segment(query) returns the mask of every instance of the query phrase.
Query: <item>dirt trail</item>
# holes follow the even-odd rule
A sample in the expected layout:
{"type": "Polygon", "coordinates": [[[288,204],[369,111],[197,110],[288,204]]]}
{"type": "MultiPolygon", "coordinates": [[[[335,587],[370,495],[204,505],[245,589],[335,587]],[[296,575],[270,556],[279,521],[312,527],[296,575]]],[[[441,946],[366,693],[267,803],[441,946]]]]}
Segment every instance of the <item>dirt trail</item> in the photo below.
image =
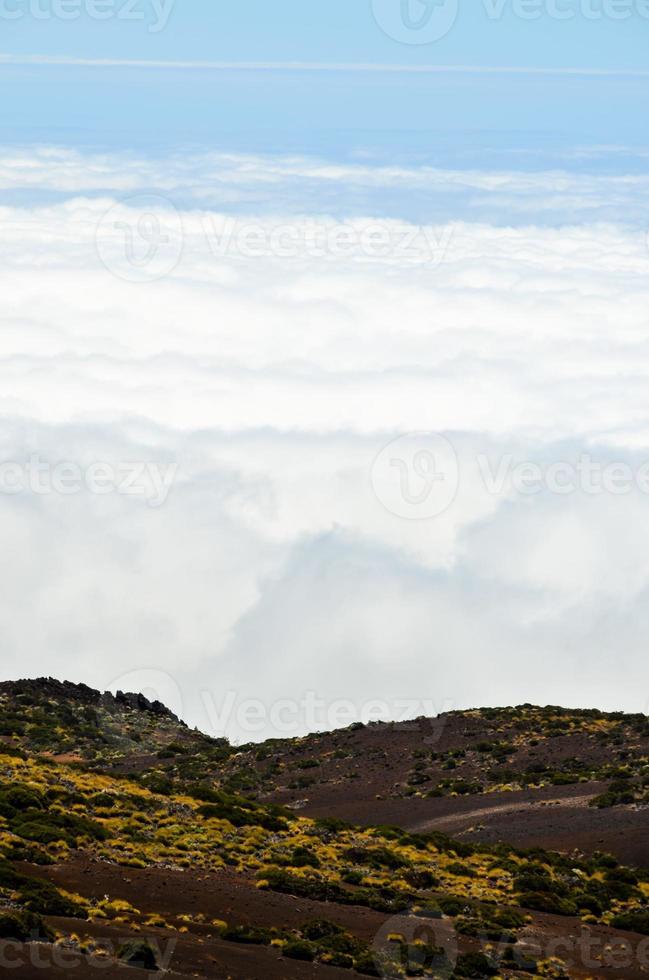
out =
{"type": "Polygon", "coordinates": [[[424,821],[411,828],[416,832],[424,832],[445,826],[454,826],[478,819],[492,817],[514,812],[521,813],[554,807],[585,807],[593,797],[581,795],[568,797],[527,802],[520,801],[509,804],[501,805],[496,801],[492,807],[486,807],[455,814],[449,814],[424,821]]]}

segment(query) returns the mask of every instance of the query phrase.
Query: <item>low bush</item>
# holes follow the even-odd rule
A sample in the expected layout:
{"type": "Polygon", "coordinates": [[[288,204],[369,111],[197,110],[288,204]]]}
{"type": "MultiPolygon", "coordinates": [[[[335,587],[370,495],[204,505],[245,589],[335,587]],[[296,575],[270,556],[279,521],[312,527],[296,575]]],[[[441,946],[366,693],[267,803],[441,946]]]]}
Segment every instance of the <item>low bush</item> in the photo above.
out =
{"type": "Polygon", "coordinates": [[[149,971],[157,971],[158,967],[155,952],[147,941],[143,940],[133,940],[123,945],[118,951],[118,959],[127,966],[134,967],[149,971]]]}
{"type": "Polygon", "coordinates": [[[4,789],[0,793],[0,802],[4,803],[15,810],[23,811],[29,809],[43,810],[45,807],[45,801],[42,793],[38,790],[29,786],[19,784],[15,784],[4,789]]]}
{"type": "Polygon", "coordinates": [[[379,870],[383,868],[393,870],[408,867],[409,862],[394,852],[386,848],[379,847],[373,848],[351,847],[342,852],[343,859],[348,861],[352,864],[368,867],[379,870]]]}
{"type": "Polygon", "coordinates": [[[293,850],[288,861],[292,867],[299,868],[307,867],[320,868],[320,859],[309,848],[302,846],[296,846],[293,850]]]}
{"type": "Polygon", "coordinates": [[[383,975],[377,966],[374,956],[369,951],[354,961],[354,967],[356,972],[364,976],[379,977],[383,975]]]}
{"type": "Polygon", "coordinates": [[[87,919],[87,913],[84,907],[78,902],[63,895],[54,885],[49,882],[38,879],[28,879],[21,886],[19,890],[19,897],[21,902],[27,910],[38,914],[72,918],[87,919]]]}
{"type": "Polygon", "coordinates": [[[198,808],[198,813],[206,819],[228,820],[234,827],[257,826],[272,832],[282,831],[288,828],[287,821],[283,818],[262,810],[251,810],[226,802],[206,803],[198,808]]]}
{"type": "Polygon", "coordinates": [[[345,890],[337,883],[318,878],[304,878],[279,869],[271,869],[260,874],[260,878],[269,889],[298,897],[311,899],[315,901],[332,902],[345,905],[357,905],[389,914],[397,914],[408,909],[412,903],[410,897],[385,888],[377,890],[360,888],[350,891],[345,890]]]}
{"type": "Polygon", "coordinates": [[[467,953],[459,955],[454,970],[454,976],[479,980],[496,976],[499,972],[497,967],[492,960],[482,953],[467,953]]]}
{"type": "Polygon", "coordinates": [[[444,897],[439,900],[439,905],[443,914],[454,918],[466,911],[467,903],[457,898],[449,897],[444,897]]]}
{"type": "Polygon", "coordinates": [[[0,911],[0,939],[9,939],[21,942],[35,941],[48,942],[53,941],[54,935],[40,916],[28,911],[12,911],[0,911]]]}
{"type": "Polygon", "coordinates": [[[228,927],[222,931],[221,936],[225,941],[247,945],[270,945],[271,937],[267,930],[261,928],[248,926],[235,926],[233,927],[228,927]]]}
{"type": "Polygon", "coordinates": [[[406,882],[414,888],[422,890],[427,890],[437,887],[439,883],[439,878],[432,872],[426,869],[411,868],[404,872],[403,877],[406,882]]]}
{"type": "Polygon", "coordinates": [[[643,910],[631,911],[620,914],[614,917],[612,925],[616,928],[637,933],[644,935],[649,935],[649,911],[643,910]]]}
{"type": "Polygon", "coordinates": [[[576,916],[578,913],[577,905],[572,901],[549,892],[531,892],[520,894],[518,900],[522,907],[536,911],[563,916],[576,916]]]}
{"type": "Polygon", "coordinates": [[[292,959],[309,962],[313,962],[315,958],[315,951],[309,942],[303,941],[293,941],[284,946],[283,951],[283,956],[292,959]]]}

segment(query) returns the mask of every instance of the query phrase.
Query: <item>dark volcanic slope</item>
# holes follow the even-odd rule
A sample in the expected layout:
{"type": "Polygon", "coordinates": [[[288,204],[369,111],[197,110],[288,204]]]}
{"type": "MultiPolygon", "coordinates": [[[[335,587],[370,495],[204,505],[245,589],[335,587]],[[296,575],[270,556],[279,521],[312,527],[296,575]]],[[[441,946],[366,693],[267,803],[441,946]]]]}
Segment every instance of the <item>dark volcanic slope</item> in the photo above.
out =
{"type": "Polygon", "coordinates": [[[212,739],[188,728],[162,705],[133,694],[102,694],[87,687],[44,679],[0,684],[0,741],[64,761],[79,761],[100,772],[141,775],[144,786],[167,792],[200,779],[224,790],[291,807],[309,816],[330,816],[369,826],[397,825],[409,830],[438,830],[469,841],[504,841],[520,846],[610,851],[626,862],[649,865],[649,722],[645,716],[525,706],[460,712],[405,723],[356,725],[344,730],[234,749],[223,739],[212,739]]]}
{"type": "Polygon", "coordinates": [[[190,729],[160,702],[150,702],[141,694],[100,692],[85,686],[45,678],[0,683],[0,743],[18,746],[27,752],[45,754],[64,762],[79,762],[98,771],[118,774],[147,773],[153,788],[163,788],[168,770],[184,769],[188,779],[207,773],[229,755],[231,749],[225,740],[216,740],[190,729]]]}
{"type": "Polygon", "coordinates": [[[190,730],[160,704],[129,694],[105,695],[86,687],[45,680],[0,684],[0,965],[11,959],[13,977],[146,976],[143,957],[154,957],[170,979],[228,977],[234,980],[341,980],[358,976],[487,977],[621,978],[641,980],[649,966],[649,879],[648,842],[649,728],[646,717],[529,707],[456,713],[406,724],[355,726],[343,731],[237,749],[190,730]],[[584,941],[594,945],[586,963],[584,941]]]}
{"type": "Polygon", "coordinates": [[[455,713],[403,724],[376,724],[302,739],[247,748],[227,761],[225,783],[316,816],[329,815],[368,825],[395,824],[411,830],[436,829],[470,840],[509,841],[519,846],[546,846],[564,849],[609,850],[628,861],[649,864],[649,725],[646,717],[526,706],[518,708],[455,713]]]}
{"type": "Polygon", "coordinates": [[[102,694],[87,687],[46,679],[0,684],[0,740],[65,761],[78,760],[100,772],[142,775],[144,785],[166,792],[201,778],[226,791],[292,807],[309,816],[331,816],[366,825],[397,825],[409,830],[439,830],[470,841],[505,841],[521,846],[610,851],[626,862],[649,865],[649,723],[646,716],[525,706],[460,712],[405,723],[356,725],[344,730],[234,749],[223,739],[212,739],[188,728],[162,705],[133,694],[102,694]]]}

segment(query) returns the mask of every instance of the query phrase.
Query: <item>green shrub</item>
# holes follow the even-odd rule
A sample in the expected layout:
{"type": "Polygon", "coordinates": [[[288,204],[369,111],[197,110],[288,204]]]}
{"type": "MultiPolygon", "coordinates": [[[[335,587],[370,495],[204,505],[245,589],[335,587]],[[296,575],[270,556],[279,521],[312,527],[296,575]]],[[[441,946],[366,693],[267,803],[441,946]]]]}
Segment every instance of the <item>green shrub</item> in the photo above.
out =
{"type": "Polygon", "coordinates": [[[306,923],[301,930],[302,938],[310,942],[316,950],[318,955],[326,955],[334,953],[349,957],[358,956],[367,950],[364,943],[352,934],[345,931],[342,927],[327,920],[322,919],[306,923]]]}
{"type": "Polygon", "coordinates": [[[349,905],[358,905],[389,914],[397,914],[410,908],[411,900],[408,896],[387,889],[373,890],[365,888],[360,888],[353,891],[344,890],[339,884],[318,878],[304,878],[279,869],[272,869],[259,874],[267,883],[270,889],[281,893],[314,900],[349,905]]]}
{"type": "Polygon", "coordinates": [[[368,952],[363,954],[354,961],[354,969],[360,974],[365,976],[378,977],[383,976],[378,967],[372,954],[368,952]]]}
{"type": "Polygon", "coordinates": [[[462,917],[458,919],[456,926],[457,931],[462,935],[485,939],[496,942],[505,943],[516,942],[516,936],[514,931],[506,928],[501,924],[496,921],[478,916],[462,917]]]}
{"type": "Polygon", "coordinates": [[[23,823],[19,823],[13,824],[12,829],[18,836],[38,843],[46,845],[54,843],[63,842],[70,846],[74,846],[75,841],[68,833],[61,828],[43,818],[42,820],[28,820],[23,823]]]}
{"type": "Polygon", "coordinates": [[[458,780],[451,784],[450,789],[459,795],[475,795],[483,793],[483,786],[479,783],[462,780],[458,780]]]}
{"type": "Polygon", "coordinates": [[[531,892],[520,894],[518,899],[521,906],[535,911],[564,916],[576,916],[578,912],[576,904],[572,901],[549,892],[531,892]]]}
{"type": "Polygon", "coordinates": [[[594,915],[599,916],[603,913],[604,907],[600,898],[594,895],[586,893],[579,893],[574,896],[574,902],[580,911],[584,910],[594,915]]]}
{"type": "Polygon", "coordinates": [[[147,941],[143,940],[132,940],[123,945],[118,951],[117,955],[119,960],[128,966],[143,969],[149,971],[157,971],[158,969],[155,952],[147,941]]]}
{"type": "Polygon", "coordinates": [[[565,895],[567,892],[565,885],[552,879],[547,873],[538,871],[533,873],[526,872],[515,877],[514,885],[517,891],[522,892],[546,892],[554,894],[565,895]]]}
{"type": "Polygon", "coordinates": [[[309,921],[302,927],[301,932],[304,938],[314,941],[325,939],[330,939],[345,932],[343,928],[336,924],[324,919],[309,921]]]}
{"type": "Polygon", "coordinates": [[[9,939],[21,942],[34,941],[53,941],[54,935],[40,916],[28,911],[5,911],[0,913],[0,939],[9,939]]]}
{"type": "Polygon", "coordinates": [[[569,785],[575,784],[579,782],[579,776],[573,773],[556,772],[551,775],[550,780],[551,784],[556,786],[569,785]]]}
{"type": "Polygon", "coordinates": [[[354,968],[354,961],[353,957],[347,954],[334,951],[327,951],[326,956],[326,962],[329,966],[347,970],[354,968]]]}
{"type": "Polygon", "coordinates": [[[30,843],[15,842],[5,850],[5,856],[8,861],[18,861],[25,862],[42,866],[50,866],[56,863],[56,859],[49,855],[48,852],[41,847],[30,843]]]}
{"type": "Polygon", "coordinates": [[[431,776],[425,773],[421,772],[415,772],[410,774],[407,780],[408,786],[419,786],[431,781],[431,776]]]}
{"type": "Polygon", "coordinates": [[[454,976],[465,978],[476,978],[476,980],[496,976],[498,973],[498,968],[490,958],[481,953],[466,953],[459,956],[456,963],[454,971],[454,976]]]}
{"type": "Polygon", "coordinates": [[[172,780],[161,773],[152,772],[144,775],[141,780],[142,785],[153,793],[164,796],[170,796],[174,790],[174,785],[172,780]]]}
{"type": "Polygon", "coordinates": [[[409,862],[387,848],[379,847],[373,848],[351,847],[342,852],[342,858],[353,864],[368,867],[379,870],[384,868],[392,870],[408,867],[409,862]]]}
{"type": "Polygon", "coordinates": [[[39,791],[31,787],[17,784],[3,790],[0,795],[0,799],[5,803],[17,810],[23,811],[29,809],[43,810],[45,805],[43,794],[39,791]]]}
{"type": "Polygon", "coordinates": [[[227,820],[235,827],[258,826],[271,832],[278,832],[287,829],[288,825],[285,819],[263,810],[248,809],[226,802],[208,803],[198,808],[198,813],[206,819],[214,819],[227,820]]]}
{"type": "Polygon", "coordinates": [[[414,888],[424,890],[432,889],[438,886],[439,880],[437,876],[432,872],[426,869],[414,869],[412,868],[405,871],[403,877],[406,882],[414,888]]]}
{"type": "Polygon", "coordinates": [[[298,940],[287,944],[283,949],[283,956],[292,959],[309,962],[313,962],[315,958],[315,952],[312,946],[307,942],[298,940]]]}
{"type": "Polygon", "coordinates": [[[464,877],[475,878],[476,874],[475,870],[470,867],[457,862],[454,862],[447,866],[447,872],[456,876],[464,877]]]}
{"type": "Polygon", "coordinates": [[[607,882],[621,882],[625,884],[634,885],[638,885],[638,877],[635,872],[628,868],[620,867],[619,867],[606,871],[606,878],[607,882]]]}
{"type": "Polygon", "coordinates": [[[20,900],[27,910],[44,915],[58,916],[69,918],[87,918],[87,914],[83,906],[73,900],[65,897],[52,883],[38,879],[29,879],[21,885],[19,892],[20,900]]]}
{"type": "Polygon", "coordinates": [[[109,837],[105,828],[95,820],[72,813],[61,812],[50,809],[45,814],[35,809],[29,809],[16,817],[11,823],[11,830],[19,836],[45,845],[61,841],[72,847],[76,846],[79,838],[103,841],[109,837]]]}
{"type": "Polygon", "coordinates": [[[221,935],[224,940],[229,942],[250,945],[269,945],[271,937],[268,931],[264,929],[250,926],[236,926],[226,928],[221,935]]]}
{"type": "Polygon", "coordinates": [[[361,884],[364,876],[360,870],[354,869],[347,869],[342,873],[341,877],[344,882],[356,886],[361,884]]]}
{"type": "Polygon", "coordinates": [[[320,868],[320,861],[317,856],[309,848],[302,846],[296,846],[293,850],[289,860],[291,866],[297,868],[307,867],[320,868]]]}
{"type": "Polygon", "coordinates": [[[506,968],[536,975],[538,970],[538,966],[537,962],[523,952],[522,950],[512,946],[508,946],[505,950],[502,957],[502,963],[506,968]]]}
{"type": "Polygon", "coordinates": [[[21,875],[5,860],[0,860],[0,887],[14,889],[20,887],[18,886],[26,881],[25,877],[21,875]]]}
{"type": "Polygon", "coordinates": [[[93,806],[107,809],[115,807],[118,801],[114,795],[106,792],[100,792],[91,797],[90,801],[93,806]]]}
{"type": "Polygon", "coordinates": [[[459,899],[451,897],[444,897],[439,900],[439,906],[444,914],[450,917],[456,917],[466,910],[466,903],[459,899]]]}
{"type": "Polygon", "coordinates": [[[612,924],[615,928],[645,935],[649,935],[649,911],[643,910],[631,911],[620,914],[614,917],[612,924]]]}
{"type": "Polygon", "coordinates": [[[428,906],[418,910],[414,913],[417,917],[427,919],[442,919],[442,910],[438,907],[432,906],[428,906]]]}

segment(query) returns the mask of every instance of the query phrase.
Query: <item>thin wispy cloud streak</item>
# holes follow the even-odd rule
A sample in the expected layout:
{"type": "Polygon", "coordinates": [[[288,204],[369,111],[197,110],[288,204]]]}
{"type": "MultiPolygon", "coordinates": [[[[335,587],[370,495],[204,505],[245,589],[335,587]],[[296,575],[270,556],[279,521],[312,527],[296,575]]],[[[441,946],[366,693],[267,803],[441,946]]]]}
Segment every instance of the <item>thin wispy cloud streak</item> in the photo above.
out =
{"type": "Polygon", "coordinates": [[[212,71],[291,72],[356,73],[434,75],[443,74],[490,75],[529,75],[623,78],[649,78],[649,69],[632,68],[615,69],[588,67],[450,65],[412,65],[381,63],[270,62],[200,61],[156,60],[105,58],[82,58],[63,55],[26,55],[0,54],[0,66],[120,68],[180,71],[212,71]]]}

